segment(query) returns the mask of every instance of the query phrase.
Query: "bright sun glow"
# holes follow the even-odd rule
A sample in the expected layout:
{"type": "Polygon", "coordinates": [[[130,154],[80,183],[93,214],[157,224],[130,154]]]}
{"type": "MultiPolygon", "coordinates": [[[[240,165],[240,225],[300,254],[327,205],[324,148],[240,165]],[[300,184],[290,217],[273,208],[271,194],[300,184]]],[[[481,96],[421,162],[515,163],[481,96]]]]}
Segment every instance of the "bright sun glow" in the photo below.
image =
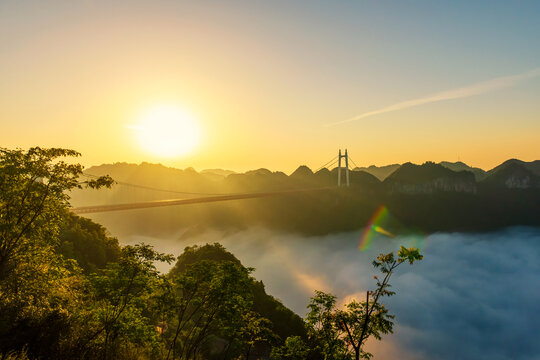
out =
{"type": "Polygon", "coordinates": [[[175,106],[157,106],[144,111],[139,118],[136,125],[130,126],[135,132],[138,142],[143,149],[155,155],[162,157],[175,157],[187,154],[194,150],[200,142],[201,129],[193,115],[186,111],[175,106]]]}

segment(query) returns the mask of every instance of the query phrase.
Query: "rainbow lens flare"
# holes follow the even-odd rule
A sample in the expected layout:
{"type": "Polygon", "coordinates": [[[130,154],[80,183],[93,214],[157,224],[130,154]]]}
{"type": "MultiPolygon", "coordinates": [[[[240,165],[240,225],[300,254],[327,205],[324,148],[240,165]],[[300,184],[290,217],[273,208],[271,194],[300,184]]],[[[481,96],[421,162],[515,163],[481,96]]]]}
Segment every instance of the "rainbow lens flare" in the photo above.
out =
{"type": "Polygon", "coordinates": [[[365,251],[369,249],[376,233],[379,233],[389,237],[395,237],[395,235],[384,229],[382,226],[386,221],[388,219],[389,215],[388,209],[384,206],[379,206],[368,222],[362,233],[359,245],[358,247],[360,251],[365,251]]]}

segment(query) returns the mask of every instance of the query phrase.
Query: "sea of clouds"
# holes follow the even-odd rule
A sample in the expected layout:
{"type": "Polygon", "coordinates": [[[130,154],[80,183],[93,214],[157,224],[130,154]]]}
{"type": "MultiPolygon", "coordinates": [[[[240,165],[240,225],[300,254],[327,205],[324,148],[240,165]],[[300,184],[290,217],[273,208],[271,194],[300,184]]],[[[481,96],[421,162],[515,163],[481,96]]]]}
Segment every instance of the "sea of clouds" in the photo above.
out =
{"type": "Polygon", "coordinates": [[[392,239],[381,235],[375,237],[369,250],[359,251],[360,232],[313,237],[277,233],[261,229],[253,229],[230,234],[211,232],[187,239],[167,239],[132,236],[121,241],[125,243],[145,242],[154,245],[158,250],[179,255],[187,245],[219,242],[238,257],[244,265],[256,268],[254,276],[266,285],[267,292],[282,300],[284,304],[303,316],[310,297],[315,289],[330,292],[338,296],[340,303],[363,296],[366,290],[374,286],[372,261],[379,253],[394,251],[401,245],[421,247],[425,258],[413,266],[403,264],[390,281],[397,295],[384,301],[396,317],[394,334],[383,337],[382,342],[371,342],[368,347],[378,359],[540,359],[539,323],[540,319],[540,229],[526,228],[511,228],[503,231],[481,234],[435,234],[424,237],[400,237],[392,239]]]}

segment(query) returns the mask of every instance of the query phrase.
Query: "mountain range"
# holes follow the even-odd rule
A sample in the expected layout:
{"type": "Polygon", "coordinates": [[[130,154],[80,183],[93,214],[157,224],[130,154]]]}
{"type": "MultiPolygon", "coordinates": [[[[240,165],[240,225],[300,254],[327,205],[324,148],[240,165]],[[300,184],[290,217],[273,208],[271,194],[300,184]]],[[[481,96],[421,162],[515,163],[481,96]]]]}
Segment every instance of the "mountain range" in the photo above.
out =
{"type": "MultiPolygon", "coordinates": [[[[317,191],[292,193],[286,195],[246,200],[90,215],[93,219],[104,224],[116,233],[145,234],[153,235],[157,232],[193,234],[209,228],[236,229],[258,226],[307,234],[322,234],[359,229],[365,225],[376,210],[382,206],[386,207],[392,215],[395,231],[408,231],[413,228],[423,232],[444,231],[482,231],[517,225],[540,226],[540,161],[527,162],[511,159],[488,171],[470,167],[463,163],[439,163],[427,162],[421,165],[409,163],[378,168],[369,166],[366,170],[353,169],[349,174],[350,187],[337,187],[338,169],[322,169],[314,173],[308,166],[301,166],[289,175],[279,171],[271,171],[263,168],[242,173],[236,173],[224,170],[209,170],[198,172],[191,168],[182,170],[149,163],[136,164],[118,163],[91,167],[84,172],[92,176],[109,175],[118,182],[112,189],[95,191],[77,190],[71,194],[73,207],[83,206],[131,203],[155,200],[202,197],[223,194],[254,193],[301,189],[317,189],[317,191]],[[381,168],[385,171],[395,169],[381,180],[381,168]]],[[[342,185],[347,181],[342,171],[342,185]]]]}

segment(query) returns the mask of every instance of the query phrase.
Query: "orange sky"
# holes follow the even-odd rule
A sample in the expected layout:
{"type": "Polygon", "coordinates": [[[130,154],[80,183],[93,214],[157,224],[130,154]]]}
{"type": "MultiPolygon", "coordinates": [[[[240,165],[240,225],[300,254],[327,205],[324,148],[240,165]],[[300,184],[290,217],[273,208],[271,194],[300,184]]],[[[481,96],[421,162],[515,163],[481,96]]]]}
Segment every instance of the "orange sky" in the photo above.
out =
{"type": "Polygon", "coordinates": [[[536,76],[540,47],[535,35],[540,33],[540,26],[527,9],[501,8],[466,8],[465,2],[450,10],[439,4],[421,3],[421,9],[376,3],[356,4],[299,3],[205,2],[134,1],[129,5],[120,1],[55,2],[3,1],[0,5],[0,122],[0,145],[4,147],[52,146],[73,148],[83,153],[82,162],[87,165],[115,162],[160,162],[170,166],[243,170],[263,167],[290,172],[303,163],[316,169],[336,155],[338,149],[347,147],[357,165],[454,160],[488,169],[511,157],[528,161],[540,158],[540,76],[536,76]],[[190,154],[169,158],[152,155],[138,143],[131,127],[146,109],[168,103],[192,113],[201,128],[201,142],[190,154]],[[342,122],[366,113],[357,120],[342,122]]]}

